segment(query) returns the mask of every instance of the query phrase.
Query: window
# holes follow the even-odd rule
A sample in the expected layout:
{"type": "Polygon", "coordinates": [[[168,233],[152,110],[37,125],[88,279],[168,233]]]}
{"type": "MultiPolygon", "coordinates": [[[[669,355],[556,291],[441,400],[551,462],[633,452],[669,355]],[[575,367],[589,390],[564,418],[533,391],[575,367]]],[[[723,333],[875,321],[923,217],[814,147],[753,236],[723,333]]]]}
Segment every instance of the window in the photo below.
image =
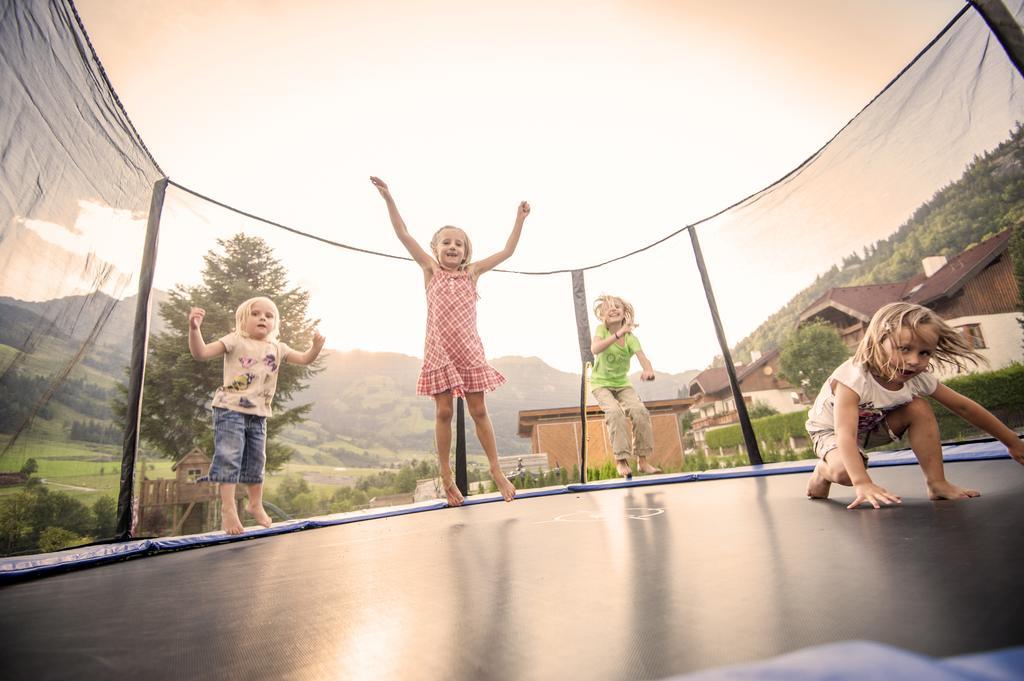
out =
{"type": "Polygon", "coordinates": [[[979,324],[970,324],[958,327],[958,329],[968,343],[975,349],[983,349],[987,347],[979,324]]]}
{"type": "Polygon", "coordinates": [[[202,474],[202,469],[198,468],[191,468],[187,470],[187,479],[191,482],[195,482],[202,474]]]}

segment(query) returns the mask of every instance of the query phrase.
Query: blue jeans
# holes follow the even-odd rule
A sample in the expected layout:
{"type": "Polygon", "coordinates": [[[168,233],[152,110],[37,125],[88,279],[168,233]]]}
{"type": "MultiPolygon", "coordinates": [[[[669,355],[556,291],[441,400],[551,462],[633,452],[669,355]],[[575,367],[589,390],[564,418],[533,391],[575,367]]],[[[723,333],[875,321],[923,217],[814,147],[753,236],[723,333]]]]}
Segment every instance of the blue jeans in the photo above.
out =
{"type": "Polygon", "coordinates": [[[227,409],[213,407],[214,431],[214,455],[208,474],[203,477],[211,482],[253,484],[262,483],[266,458],[266,417],[246,414],[227,409]]]}

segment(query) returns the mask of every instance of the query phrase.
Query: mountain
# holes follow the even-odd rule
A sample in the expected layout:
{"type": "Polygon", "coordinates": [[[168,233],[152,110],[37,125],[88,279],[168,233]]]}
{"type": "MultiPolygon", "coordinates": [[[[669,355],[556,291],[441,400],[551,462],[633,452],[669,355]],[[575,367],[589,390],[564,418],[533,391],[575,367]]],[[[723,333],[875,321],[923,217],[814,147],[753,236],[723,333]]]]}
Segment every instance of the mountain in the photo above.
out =
{"type": "MultiPolygon", "coordinates": [[[[419,358],[393,353],[375,353],[363,351],[327,351],[323,370],[310,381],[309,388],[297,397],[299,402],[312,403],[311,418],[331,434],[348,439],[361,447],[383,446],[388,448],[433,450],[434,428],[434,405],[432,399],[415,395],[415,387],[421,363],[419,358]]],[[[518,415],[521,410],[575,406],[579,403],[580,375],[554,369],[537,357],[512,357],[495,358],[491,364],[506,377],[507,383],[485,397],[500,451],[503,455],[529,452],[529,440],[518,437],[518,415]]],[[[697,371],[681,374],[659,374],[657,381],[639,386],[638,374],[632,378],[645,399],[672,399],[697,371]]],[[[470,418],[467,413],[467,450],[474,453],[481,452],[470,418]]]]}
{"type": "MultiPolygon", "coordinates": [[[[434,400],[414,394],[421,363],[419,358],[401,354],[326,350],[322,370],[311,379],[307,389],[295,396],[296,404],[312,403],[308,429],[349,441],[357,448],[434,451],[434,400]]],[[[136,300],[135,296],[119,301],[99,292],[89,296],[76,296],[36,303],[0,297],[0,343],[27,351],[43,338],[55,341],[57,346],[72,349],[84,341],[102,315],[109,313],[95,343],[83,357],[81,362],[104,373],[112,382],[123,382],[130,349],[136,300]]],[[[579,399],[580,375],[554,369],[537,357],[512,357],[495,358],[491,364],[507,378],[507,383],[486,397],[500,453],[512,454],[529,452],[529,440],[518,437],[518,415],[520,410],[577,406],[579,399]]],[[[658,380],[641,385],[637,373],[630,377],[644,399],[675,399],[696,372],[658,375],[658,380]]],[[[154,290],[153,331],[159,333],[163,325],[158,309],[168,294],[154,290]]],[[[467,413],[467,447],[471,453],[482,453],[471,420],[467,413]]],[[[316,447],[316,440],[302,442],[316,447]]]]}

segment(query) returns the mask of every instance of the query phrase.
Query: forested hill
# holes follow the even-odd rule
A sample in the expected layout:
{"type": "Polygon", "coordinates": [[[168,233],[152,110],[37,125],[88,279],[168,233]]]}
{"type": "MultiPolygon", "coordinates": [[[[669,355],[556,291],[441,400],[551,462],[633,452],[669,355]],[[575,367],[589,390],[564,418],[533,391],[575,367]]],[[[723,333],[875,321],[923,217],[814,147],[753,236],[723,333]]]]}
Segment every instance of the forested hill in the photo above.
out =
{"type": "Polygon", "coordinates": [[[748,361],[751,350],[767,351],[781,346],[795,328],[800,312],[830,288],[903,281],[920,271],[922,258],[937,255],[953,256],[1003,230],[1021,223],[1024,218],[1024,129],[1019,125],[1009,138],[993,150],[973,159],[959,180],[941,189],[888,238],[867,246],[862,253],[852,253],[844,258],[841,266],[833,266],[771,316],[749,336],[737,343],[733,350],[734,360],[748,361]]]}

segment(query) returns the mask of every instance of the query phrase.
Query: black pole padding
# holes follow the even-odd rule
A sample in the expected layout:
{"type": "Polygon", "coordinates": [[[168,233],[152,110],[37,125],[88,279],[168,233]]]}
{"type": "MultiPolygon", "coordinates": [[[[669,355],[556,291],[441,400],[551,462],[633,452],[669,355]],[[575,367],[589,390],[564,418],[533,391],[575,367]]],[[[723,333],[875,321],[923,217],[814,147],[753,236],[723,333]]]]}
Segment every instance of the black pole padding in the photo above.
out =
{"type": "Polygon", "coordinates": [[[455,463],[455,479],[457,487],[464,497],[468,496],[468,481],[466,447],[466,435],[464,401],[462,397],[458,397],[456,408],[456,440],[455,463]]]}
{"type": "Polygon", "coordinates": [[[594,362],[594,357],[591,351],[591,339],[584,278],[584,272],[580,270],[575,270],[571,272],[574,307],[581,360],[584,364],[594,362]]]}
{"type": "Polygon", "coordinates": [[[1003,48],[1010,61],[1020,74],[1024,76],[1024,32],[1013,15],[1007,8],[1002,0],[968,0],[970,5],[979,13],[1003,48]]]}
{"type": "Polygon", "coordinates": [[[586,477],[587,419],[586,415],[587,401],[586,387],[587,381],[587,367],[595,361],[590,345],[590,336],[589,317],[586,296],[583,270],[573,270],[571,274],[573,297],[578,339],[582,364],[580,399],[581,436],[578,459],[580,484],[586,484],[586,477]]]}
{"type": "Polygon", "coordinates": [[[152,290],[158,243],[159,227],[168,179],[162,178],[155,182],[152,194],[139,280],[138,293],[133,330],[128,389],[126,397],[126,411],[115,535],[116,540],[125,541],[131,538],[134,500],[134,475],[139,443],[144,380],[151,310],[152,290]]]}
{"type": "Polygon", "coordinates": [[[718,340],[722,351],[728,377],[749,459],[750,465],[759,465],[763,463],[736,374],[735,370],[720,318],[717,306],[697,236],[695,227],[688,228],[696,261],[701,277],[718,340]]]}
{"type": "Polygon", "coordinates": [[[586,390],[589,361],[583,365],[581,376],[580,406],[581,422],[581,436],[578,460],[579,464],[579,484],[586,484],[587,436],[587,395],[586,390]]]}

